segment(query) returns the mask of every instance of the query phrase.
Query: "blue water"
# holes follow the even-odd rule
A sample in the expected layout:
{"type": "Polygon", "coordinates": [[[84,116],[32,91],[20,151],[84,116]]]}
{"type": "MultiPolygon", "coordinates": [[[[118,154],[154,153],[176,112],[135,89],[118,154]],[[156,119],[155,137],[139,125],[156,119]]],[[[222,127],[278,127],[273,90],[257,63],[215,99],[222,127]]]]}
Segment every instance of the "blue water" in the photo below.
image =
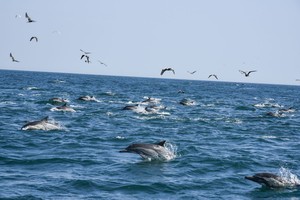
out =
{"type": "Polygon", "coordinates": [[[283,169],[294,175],[300,175],[299,163],[300,159],[300,86],[292,86],[251,84],[180,80],[84,75],[11,71],[0,70],[0,198],[5,199],[257,199],[261,198],[274,199],[300,199],[300,189],[295,188],[279,189],[268,189],[243,178],[244,176],[262,172],[280,173],[283,169]],[[177,156],[169,161],[145,161],[137,154],[118,153],[130,144],[140,142],[153,143],[166,140],[177,156]],[[162,99],[159,103],[167,108],[155,113],[136,112],[128,110],[121,110],[124,106],[139,103],[147,97],[162,99]],[[25,123],[41,119],[47,116],[62,126],[61,130],[47,131],[42,130],[26,131],[19,130],[25,123]],[[77,112],[61,112],[49,110],[54,107],[48,100],[54,97],[70,99],[69,105],[77,112]],[[293,107],[294,111],[277,116],[268,116],[268,112],[276,113],[280,109],[293,107]],[[87,102],[76,100],[82,95],[94,95],[98,102],[87,102]],[[184,98],[192,99],[196,104],[189,106],[178,104],[184,98]],[[180,89],[186,93],[177,93],[180,89]]]}

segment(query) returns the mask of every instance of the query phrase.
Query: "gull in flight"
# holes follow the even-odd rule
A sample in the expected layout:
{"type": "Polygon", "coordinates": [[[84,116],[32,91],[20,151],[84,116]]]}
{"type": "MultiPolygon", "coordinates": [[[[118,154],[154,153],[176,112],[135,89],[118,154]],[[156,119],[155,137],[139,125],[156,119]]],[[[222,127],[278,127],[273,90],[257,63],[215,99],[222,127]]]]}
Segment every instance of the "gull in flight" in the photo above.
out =
{"type": "Polygon", "coordinates": [[[213,78],[214,76],[216,80],[217,79],[218,81],[218,79],[217,75],[213,74],[211,74],[207,77],[209,78],[213,76],[213,78]]]}
{"type": "Polygon", "coordinates": [[[13,62],[18,62],[20,61],[16,60],[12,54],[11,52],[10,55],[10,56],[13,62]]]}
{"type": "Polygon", "coordinates": [[[256,72],[256,70],[248,71],[244,71],[240,70],[238,71],[246,76],[244,77],[247,77],[251,74],[249,73],[256,72]]]}
{"type": "Polygon", "coordinates": [[[160,74],[161,75],[163,75],[165,71],[172,71],[174,75],[175,73],[174,69],[170,68],[166,68],[162,69],[162,70],[160,74]]]}
{"type": "Polygon", "coordinates": [[[102,65],[106,66],[107,68],[107,65],[99,60],[97,61],[102,65]]]}
{"type": "Polygon", "coordinates": [[[32,20],[27,13],[26,11],[25,15],[26,19],[27,17],[28,23],[35,22],[35,20],[32,20]]]}
{"type": "Polygon", "coordinates": [[[86,58],[85,62],[90,63],[92,61],[89,60],[89,56],[84,54],[83,54],[80,59],[83,59],[85,56],[86,58]]]}
{"type": "Polygon", "coordinates": [[[34,38],[36,41],[37,42],[38,42],[38,38],[34,36],[30,38],[30,40],[31,42],[34,38]]]}
{"type": "Polygon", "coordinates": [[[198,71],[195,71],[191,72],[187,71],[188,73],[193,74],[197,72],[198,71]]]}

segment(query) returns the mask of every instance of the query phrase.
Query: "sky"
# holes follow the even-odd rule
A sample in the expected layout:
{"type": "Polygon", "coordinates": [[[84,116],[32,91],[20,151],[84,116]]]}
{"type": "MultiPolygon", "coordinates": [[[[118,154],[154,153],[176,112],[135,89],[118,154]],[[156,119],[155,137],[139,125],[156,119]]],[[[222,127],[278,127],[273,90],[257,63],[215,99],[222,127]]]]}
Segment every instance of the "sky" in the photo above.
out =
{"type": "Polygon", "coordinates": [[[0,46],[0,69],[56,72],[143,77],[239,82],[279,84],[300,85],[300,67],[300,0],[294,0],[153,0],[83,0],[1,0],[0,5],[1,29],[0,46]],[[90,52],[90,63],[84,62],[85,58],[80,60],[82,53],[80,49],[90,52]],[[161,69],[169,67],[175,69],[175,75],[169,71],[160,76],[161,69]],[[239,70],[247,71],[252,70],[258,70],[247,77],[241,74],[239,70]],[[26,12],[36,22],[28,24],[25,16],[26,12]],[[220,80],[208,79],[209,74],[216,74],[220,80]],[[19,62],[13,62],[9,56],[10,52],[19,62]],[[28,40],[33,36],[38,37],[38,42],[28,40]],[[195,70],[194,74],[187,73],[195,70]],[[108,66],[102,65],[100,61],[108,66]]]}

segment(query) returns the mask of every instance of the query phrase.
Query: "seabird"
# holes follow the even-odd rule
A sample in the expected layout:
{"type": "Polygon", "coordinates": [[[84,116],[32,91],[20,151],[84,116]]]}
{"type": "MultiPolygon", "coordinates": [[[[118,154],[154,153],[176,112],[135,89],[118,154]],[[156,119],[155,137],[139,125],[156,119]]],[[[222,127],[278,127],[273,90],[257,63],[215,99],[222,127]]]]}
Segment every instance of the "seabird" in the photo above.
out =
{"type": "Polygon", "coordinates": [[[99,60],[98,61],[99,63],[107,67],[107,65],[99,60]]]}
{"type": "Polygon", "coordinates": [[[256,70],[248,71],[249,72],[240,70],[238,71],[246,76],[244,77],[247,77],[251,74],[249,73],[256,72],[256,70]]]}
{"type": "Polygon", "coordinates": [[[26,11],[25,15],[26,19],[27,17],[28,23],[35,22],[35,21],[31,19],[27,13],[26,11]]]}
{"type": "Polygon", "coordinates": [[[165,71],[172,71],[174,75],[175,73],[174,69],[170,68],[166,68],[162,69],[162,70],[160,74],[161,75],[163,75],[165,71]]]}
{"type": "Polygon", "coordinates": [[[18,62],[20,61],[16,60],[12,54],[11,52],[10,55],[10,56],[13,62],[18,62]]]}
{"type": "Polygon", "coordinates": [[[187,71],[188,73],[193,74],[197,72],[198,71],[195,71],[191,72],[187,71]]]}
{"type": "Polygon", "coordinates": [[[38,38],[34,36],[30,38],[30,40],[31,42],[34,38],[36,41],[37,42],[38,42],[38,38]]]}
{"type": "Polygon", "coordinates": [[[218,79],[217,75],[213,74],[211,74],[207,77],[209,78],[213,76],[218,80],[218,79]]]}
{"type": "Polygon", "coordinates": [[[84,54],[83,54],[80,59],[83,59],[85,56],[86,58],[85,62],[90,63],[89,56],[84,54]]]}

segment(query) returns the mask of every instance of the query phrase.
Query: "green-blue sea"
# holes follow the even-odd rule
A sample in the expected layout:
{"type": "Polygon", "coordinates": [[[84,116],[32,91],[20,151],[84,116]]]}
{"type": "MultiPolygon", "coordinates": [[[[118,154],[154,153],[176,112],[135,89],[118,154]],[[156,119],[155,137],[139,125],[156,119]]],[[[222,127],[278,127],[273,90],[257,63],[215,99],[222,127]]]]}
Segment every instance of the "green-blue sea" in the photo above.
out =
{"type": "Polygon", "coordinates": [[[16,71],[0,70],[0,199],[263,199],[300,199],[300,188],[292,188],[270,189],[243,178],[261,172],[269,172],[295,178],[298,182],[300,154],[300,87],[296,86],[238,83],[211,81],[200,81],[71,74],[16,71]],[[169,161],[143,160],[138,154],[122,153],[118,152],[133,143],[156,143],[166,139],[168,147],[177,155],[169,161]],[[47,116],[61,126],[60,130],[21,130],[22,126],[29,122],[39,120],[47,116]],[[68,105],[77,112],[65,112],[52,109],[58,106],[49,100],[55,97],[68,99],[68,105]],[[154,112],[145,110],[149,98],[156,100],[150,103],[162,108],[154,112]],[[94,96],[97,101],[81,101],[77,98],[87,95],[94,96]],[[138,110],[122,110],[127,105],[140,105],[138,110]],[[179,104],[185,98],[194,103],[188,105],[179,104]]]}

